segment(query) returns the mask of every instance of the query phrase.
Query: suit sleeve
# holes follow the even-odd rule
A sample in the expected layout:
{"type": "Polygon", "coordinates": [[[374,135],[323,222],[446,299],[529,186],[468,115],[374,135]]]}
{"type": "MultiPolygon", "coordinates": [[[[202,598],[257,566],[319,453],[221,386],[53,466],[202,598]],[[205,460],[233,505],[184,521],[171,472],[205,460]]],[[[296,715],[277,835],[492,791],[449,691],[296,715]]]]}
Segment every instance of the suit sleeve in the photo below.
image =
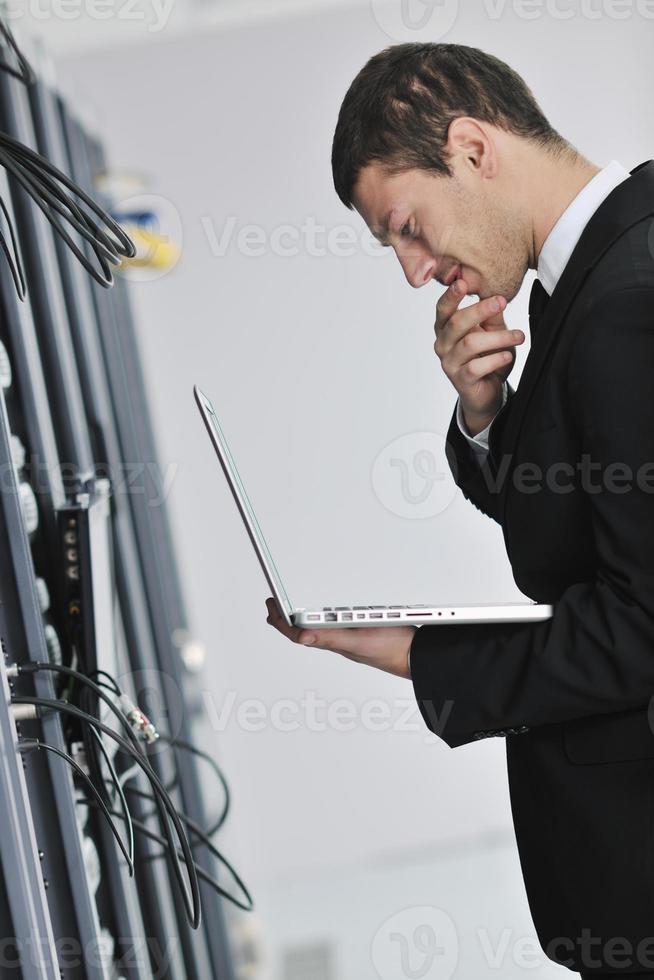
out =
{"type": "MultiPolygon", "coordinates": [[[[465,424],[460,398],[456,402],[455,416],[458,427],[473,450],[478,462],[482,462],[489,450],[489,433],[493,420],[482,430],[474,436],[470,435],[465,424]]],[[[507,383],[506,380],[502,387],[502,403],[501,407],[503,408],[508,396],[507,383]]]]}
{"type": "MultiPolygon", "coordinates": [[[[558,597],[551,620],[531,623],[424,626],[417,630],[411,649],[411,673],[415,693],[425,724],[453,748],[492,730],[517,729],[645,706],[654,692],[654,415],[651,402],[651,386],[654,375],[654,288],[636,287],[616,292],[593,307],[579,326],[568,364],[569,397],[581,455],[593,463],[587,486],[576,490],[587,494],[596,548],[595,580],[573,583],[558,597]]],[[[483,510],[489,504],[473,473],[463,466],[458,472],[464,494],[483,510]]]]}
{"type": "MultiPolygon", "coordinates": [[[[447,431],[445,449],[447,461],[455,481],[465,497],[484,514],[499,523],[500,519],[498,494],[492,490],[496,485],[496,477],[490,468],[488,452],[483,456],[470,445],[470,437],[466,437],[459,426],[457,416],[458,400],[447,431]]],[[[506,395],[501,408],[490,423],[489,438],[492,438],[493,429],[515,392],[507,381],[506,386],[506,395]]]]}

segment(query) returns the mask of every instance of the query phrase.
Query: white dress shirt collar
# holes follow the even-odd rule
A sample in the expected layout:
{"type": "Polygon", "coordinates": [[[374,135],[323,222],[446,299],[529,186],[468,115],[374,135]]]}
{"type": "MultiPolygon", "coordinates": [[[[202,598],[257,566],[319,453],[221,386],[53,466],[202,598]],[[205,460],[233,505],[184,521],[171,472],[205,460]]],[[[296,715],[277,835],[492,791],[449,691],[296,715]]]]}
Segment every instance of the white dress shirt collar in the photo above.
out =
{"type": "Polygon", "coordinates": [[[546,238],[539,255],[537,265],[537,276],[548,294],[551,295],[586,225],[596,210],[613,189],[631,174],[617,161],[613,160],[593,177],[576,196],[561,215],[546,238]]]}

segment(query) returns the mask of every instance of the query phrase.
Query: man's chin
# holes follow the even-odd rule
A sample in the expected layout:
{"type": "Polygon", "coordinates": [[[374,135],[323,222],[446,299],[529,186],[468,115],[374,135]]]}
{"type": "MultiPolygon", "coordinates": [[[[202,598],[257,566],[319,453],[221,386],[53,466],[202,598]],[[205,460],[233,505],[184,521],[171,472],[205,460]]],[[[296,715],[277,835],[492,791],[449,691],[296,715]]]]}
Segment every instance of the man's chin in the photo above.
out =
{"type": "Polygon", "coordinates": [[[495,296],[503,296],[506,300],[508,305],[518,294],[520,288],[501,286],[495,289],[488,288],[484,285],[480,284],[479,291],[474,293],[470,293],[468,294],[478,296],[480,301],[495,296]]]}

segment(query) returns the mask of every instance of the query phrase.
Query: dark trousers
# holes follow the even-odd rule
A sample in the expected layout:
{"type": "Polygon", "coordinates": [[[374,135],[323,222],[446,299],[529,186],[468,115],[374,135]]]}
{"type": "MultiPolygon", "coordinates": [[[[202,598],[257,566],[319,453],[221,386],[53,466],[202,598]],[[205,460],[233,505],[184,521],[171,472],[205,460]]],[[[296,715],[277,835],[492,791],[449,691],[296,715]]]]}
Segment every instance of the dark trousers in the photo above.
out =
{"type": "Polygon", "coordinates": [[[602,973],[580,974],[581,980],[614,980],[614,978],[619,978],[619,980],[654,980],[654,972],[632,974],[624,971],[619,971],[614,973],[602,973]]]}

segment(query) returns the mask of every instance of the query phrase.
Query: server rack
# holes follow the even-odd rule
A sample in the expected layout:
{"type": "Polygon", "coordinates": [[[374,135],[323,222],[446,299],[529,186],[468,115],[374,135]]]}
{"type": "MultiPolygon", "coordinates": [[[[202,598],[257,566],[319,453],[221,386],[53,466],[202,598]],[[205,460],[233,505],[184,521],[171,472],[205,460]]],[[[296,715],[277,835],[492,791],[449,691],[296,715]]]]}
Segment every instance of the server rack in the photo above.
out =
{"type": "MultiPolygon", "coordinates": [[[[0,570],[0,630],[4,656],[0,658],[0,820],[0,927],[5,944],[0,949],[0,974],[4,976],[5,948],[13,952],[12,977],[147,978],[165,976],[175,980],[233,980],[234,974],[222,898],[204,885],[201,928],[192,931],[177,896],[172,871],[148,838],[136,838],[136,879],[128,878],[126,864],[106,824],[80,800],[79,787],[62,758],[48,752],[18,753],[18,735],[41,738],[62,752],[71,752],[71,731],[56,711],[37,721],[20,717],[10,703],[16,663],[60,661],[69,643],[71,595],[67,573],[93,579],[79,584],[87,610],[86,657],[92,649],[95,667],[121,675],[136,702],[144,686],[155,687],[161,704],[173,709],[166,680],[182,685],[181,710],[175,720],[175,734],[189,741],[192,688],[176,638],[189,632],[165,507],[147,508],[145,493],[154,489],[143,483],[138,494],[112,493],[112,481],[128,461],[157,462],[126,283],[119,279],[110,291],[92,281],[15,181],[0,169],[0,195],[14,224],[27,275],[29,295],[22,304],[0,255],[0,334],[12,375],[0,388],[0,467],[3,474],[0,537],[5,559],[0,570]],[[65,544],[66,520],[85,537],[85,560],[65,544]],[[98,621],[106,625],[101,637],[90,635],[98,621]],[[101,547],[91,541],[90,524],[101,547]],[[107,643],[107,623],[115,626],[107,643]]],[[[93,177],[104,168],[103,147],[95,134],[91,136],[45,73],[37,70],[37,81],[29,88],[0,70],[0,129],[43,154],[97,198],[93,177]]],[[[154,754],[150,760],[160,778],[172,786],[175,802],[201,826],[206,816],[195,761],[176,750],[154,754]]],[[[33,689],[42,699],[58,697],[57,675],[36,672],[33,689]]],[[[156,826],[146,804],[130,801],[130,810],[150,827],[156,826]]],[[[221,877],[202,849],[193,851],[215,877],[221,877]]],[[[159,470],[144,467],[143,480],[159,470]]]]}

